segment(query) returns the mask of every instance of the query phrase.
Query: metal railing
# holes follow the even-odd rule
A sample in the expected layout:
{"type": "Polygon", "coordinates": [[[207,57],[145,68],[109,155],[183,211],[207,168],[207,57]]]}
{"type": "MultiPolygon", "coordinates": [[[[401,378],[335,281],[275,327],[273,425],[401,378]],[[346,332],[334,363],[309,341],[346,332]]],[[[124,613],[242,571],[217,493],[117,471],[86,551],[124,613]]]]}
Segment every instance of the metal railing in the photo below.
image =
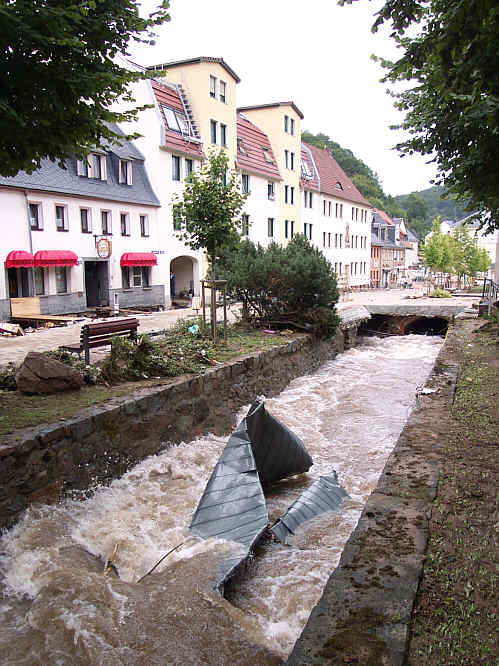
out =
{"type": "Polygon", "coordinates": [[[499,284],[495,283],[492,279],[484,278],[482,293],[482,300],[487,302],[488,310],[488,314],[490,317],[493,304],[499,300],[499,284]]]}

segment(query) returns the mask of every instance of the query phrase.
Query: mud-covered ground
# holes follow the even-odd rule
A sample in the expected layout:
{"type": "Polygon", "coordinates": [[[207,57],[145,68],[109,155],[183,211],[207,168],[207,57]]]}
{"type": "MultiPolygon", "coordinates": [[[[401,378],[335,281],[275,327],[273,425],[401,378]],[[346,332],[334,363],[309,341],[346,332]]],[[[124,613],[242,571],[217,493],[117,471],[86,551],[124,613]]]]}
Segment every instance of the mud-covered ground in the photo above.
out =
{"type": "Polygon", "coordinates": [[[499,325],[489,323],[469,334],[460,361],[457,389],[450,420],[449,431],[441,457],[442,471],[430,523],[430,539],[423,577],[414,610],[408,663],[412,666],[424,664],[479,666],[498,663],[497,614],[497,509],[498,465],[499,345],[499,325]]]}

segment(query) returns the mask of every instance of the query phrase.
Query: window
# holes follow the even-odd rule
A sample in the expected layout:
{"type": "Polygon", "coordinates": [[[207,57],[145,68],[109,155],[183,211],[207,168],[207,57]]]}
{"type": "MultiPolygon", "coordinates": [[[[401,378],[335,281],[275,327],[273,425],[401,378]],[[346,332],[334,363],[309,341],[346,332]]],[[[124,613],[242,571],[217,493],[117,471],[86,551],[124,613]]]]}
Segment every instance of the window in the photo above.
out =
{"type": "Polygon", "coordinates": [[[284,129],[285,133],[289,133],[289,117],[286,115],[284,115],[284,129]]]}
{"type": "Polygon", "coordinates": [[[216,99],[216,93],[217,81],[216,77],[210,75],[210,97],[216,99]]]}
{"type": "Polygon", "coordinates": [[[81,231],[83,233],[91,233],[92,229],[91,224],[91,211],[86,208],[80,208],[81,231]]]}
{"type": "Polygon", "coordinates": [[[275,198],[275,191],[274,182],[268,182],[268,199],[270,200],[274,200],[275,198]]]}
{"type": "Polygon", "coordinates": [[[295,222],[292,220],[285,220],[285,238],[293,238],[294,236],[294,232],[295,222]]]}
{"type": "Polygon", "coordinates": [[[84,177],[105,180],[106,178],[106,156],[95,153],[91,153],[85,160],[77,160],[77,175],[84,177]]]}
{"type": "Polygon", "coordinates": [[[336,261],[334,265],[334,271],[336,275],[338,272],[338,264],[336,261]]]}
{"type": "Polygon", "coordinates": [[[340,262],[339,265],[339,273],[341,276],[342,272],[342,262],[340,262]]]}
{"type": "Polygon", "coordinates": [[[304,236],[310,240],[312,240],[312,224],[310,223],[304,223],[304,236]]]}
{"type": "Polygon", "coordinates": [[[123,288],[138,287],[148,288],[151,283],[151,267],[144,267],[136,266],[131,269],[125,266],[122,270],[122,280],[123,288]]]}
{"type": "Polygon", "coordinates": [[[173,155],[172,158],[172,180],[176,181],[180,181],[181,179],[181,159],[179,156],[173,155]]]}
{"type": "Polygon", "coordinates": [[[226,125],[221,123],[220,126],[220,142],[222,146],[226,147],[227,145],[227,127],[226,125]]]}
{"type": "Polygon", "coordinates": [[[294,129],[295,125],[295,122],[293,118],[290,118],[290,134],[293,135],[294,135],[295,131],[294,129]]]}
{"type": "Polygon", "coordinates": [[[285,168],[289,168],[289,151],[287,150],[285,150],[285,168]]]}
{"type": "Polygon", "coordinates": [[[219,98],[221,102],[226,103],[226,84],[225,82],[220,80],[219,85],[219,98]]]}
{"type": "Polygon", "coordinates": [[[339,181],[337,183],[336,181],[335,188],[339,190],[343,190],[343,187],[339,181]]]}
{"type": "Polygon", "coordinates": [[[247,214],[243,214],[242,217],[242,235],[244,236],[248,236],[249,234],[249,217],[247,214]]]}
{"type": "Polygon", "coordinates": [[[35,292],[35,295],[41,295],[45,294],[44,277],[44,267],[36,267],[34,270],[35,292]]]}
{"type": "Polygon", "coordinates": [[[268,148],[266,147],[262,147],[264,158],[267,163],[272,164],[273,164],[273,159],[268,148]]]}
{"type": "Polygon", "coordinates": [[[339,240],[339,244],[340,250],[343,246],[343,234],[340,234],[339,240]]]}
{"type": "Polygon", "coordinates": [[[323,232],[323,246],[325,249],[326,245],[326,232],[323,232]]]}
{"type": "Polygon", "coordinates": [[[290,204],[293,205],[294,205],[294,193],[295,189],[294,187],[290,187],[290,204]]]}
{"type": "Polygon", "coordinates": [[[130,268],[127,266],[121,268],[122,278],[122,288],[125,289],[130,289],[130,268]]]}
{"type": "Polygon", "coordinates": [[[189,183],[191,179],[191,175],[193,171],[193,160],[186,157],[185,162],[185,169],[184,180],[189,183]]]}
{"type": "Polygon", "coordinates": [[[132,185],[132,165],[131,161],[127,160],[120,160],[119,165],[119,182],[122,184],[132,185]]]}
{"type": "Polygon", "coordinates": [[[323,215],[326,215],[326,207],[327,203],[326,200],[323,200],[323,215]]]}
{"type": "Polygon", "coordinates": [[[294,236],[295,230],[294,232],[295,223],[292,219],[290,222],[290,235],[292,239],[294,236]]]}
{"type": "Polygon", "coordinates": [[[285,185],[285,203],[288,203],[289,195],[289,186],[287,185],[285,185]]]}
{"type": "Polygon", "coordinates": [[[302,177],[307,178],[311,178],[312,176],[312,172],[309,165],[306,161],[302,160],[301,165],[301,171],[302,177]]]}
{"type": "Polygon", "coordinates": [[[328,203],[328,216],[331,217],[332,213],[332,203],[330,200],[328,203]]]}
{"type": "Polygon", "coordinates": [[[245,194],[249,194],[250,190],[250,178],[248,174],[243,174],[242,177],[242,193],[245,194]]]}
{"type": "Polygon", "coordinates": [[[102,180],[104,178],[103,171],[104,173],[103,164],[103,156],[95,154],[91,154],[91,177],[102,180]]]}
{"type": "Polygon", "coordinates": [[[338,248],[338,233],[335,233],[335,248],[338,248]]]}
{"type": "Polygon", "coordinates": [[[237,141],[238,151],[243,155],[247,156],[247,152],[243,142],[241,138],[239,137],[238,136],[237,141]]]}
{"type": "Polygon", "coordinates": [[[33,203],[29,203],[29,210],[30,226],[31,230],[43,230],[43,227],[41,213],[41,204],[33,203]]]}
{"type": "Polygon", "coordinates": [[[304,194],[305,204],[305,208],[312,208],[312,192],[305,191],[304,194]]]}
{"type": "Polygon", "coordinates": [[[331,233],[328,233],[328,248],[331,248],[331,233]]]}
{"type": "Polygon", "coordinates": [[[342,218],[343,216],[343,204],[339,204],[339,217],[342,218]]]}
{"type": "Polygon", "coordinates": [[[127,213],[122,213],[124,212],[120,213],[120,225],[121,235],[124,236],[130,236],[130,223],[129,214],[127,213]]]}
{"type": "Polygon", "coordinates": [[[65,206],[56,205],[55,209],[56,213],[56,227],[57,231],[68,231],[67,211],[65,206]]]}
{"type": "Polygon", "coordinates": [[[213,120],[210,120],[211,144],[216,144],[217,142],[217,122],[213,120]]]}
{"type": "Polygon", "coordinates": [[[293,170],[294,170],[294,157],[295,155],[292,151],[290,154],[290,169],[293,170]]]}
{"type": "Polygon", "coordinates": [[[189,124],[184,113],[180,111],[164,106],[162,107],[168,129],[177,132],[191,136],[192,134],[189,124]]]}
{"type": "Polygon", "coordinates": [[[102,234],[105,235],[112,235],[111,216],[111,212],[109,211],[101,211],[102,234]]]}
{"type": "Polygon", "coordinates": [[[268,218],[268,236],[269,238],[273,238],[274,236],[274,218],[268,218]]]}
{"type": "Polygon", "coordinates": [[[149,237],[149,223],[148,216],[146,215],[141,215],[139,216],[140,226],[140,232],[142,237],[149,237]]]}
{"type": "Polygon", "coordinates": [[[289,220],[285,220],[285,237],[286,239],[289,238],[289,220]]]}
{"type": "Polygon", "coordinates": [[[57,266],[55,267],[56,287],[56,293],[67,293],[68,289],[67,288],[67,276],[66,267],[57,266]]]}

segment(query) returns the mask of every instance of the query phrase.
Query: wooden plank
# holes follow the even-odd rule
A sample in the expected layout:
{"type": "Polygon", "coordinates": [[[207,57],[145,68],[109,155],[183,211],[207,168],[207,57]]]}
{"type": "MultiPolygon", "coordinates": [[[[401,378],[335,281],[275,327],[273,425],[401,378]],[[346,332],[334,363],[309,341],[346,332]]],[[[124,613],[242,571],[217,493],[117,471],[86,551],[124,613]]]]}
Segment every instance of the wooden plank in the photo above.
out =
{"type": "Polygon", "coordinates": [[[16,317],[40,315],[40,300],[38,296],[33,297],[10,298],[11,311],[11,315],[16,317]]]}

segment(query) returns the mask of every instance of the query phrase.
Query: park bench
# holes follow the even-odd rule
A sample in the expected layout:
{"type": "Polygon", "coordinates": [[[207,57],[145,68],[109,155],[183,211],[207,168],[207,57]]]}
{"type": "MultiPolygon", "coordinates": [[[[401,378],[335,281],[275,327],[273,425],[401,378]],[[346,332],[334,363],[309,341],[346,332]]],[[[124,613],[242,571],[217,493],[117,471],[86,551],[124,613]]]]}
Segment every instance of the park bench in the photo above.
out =
{"type": "Polygon", "coordinates": [[[85,363],[87,366],[90,362],[90,349],[107,345],[111,345],[112,339],[116,337],[126,337],[135,341],[137,340],[137,331],[139,324],[139,320],[135,318],[127,318],[118,320],[87,324],[81,327],[80,341],[80,345],[64,345],[59,348],[78,354],[81,358],[81,353],[85,351],[85,363]]]}

